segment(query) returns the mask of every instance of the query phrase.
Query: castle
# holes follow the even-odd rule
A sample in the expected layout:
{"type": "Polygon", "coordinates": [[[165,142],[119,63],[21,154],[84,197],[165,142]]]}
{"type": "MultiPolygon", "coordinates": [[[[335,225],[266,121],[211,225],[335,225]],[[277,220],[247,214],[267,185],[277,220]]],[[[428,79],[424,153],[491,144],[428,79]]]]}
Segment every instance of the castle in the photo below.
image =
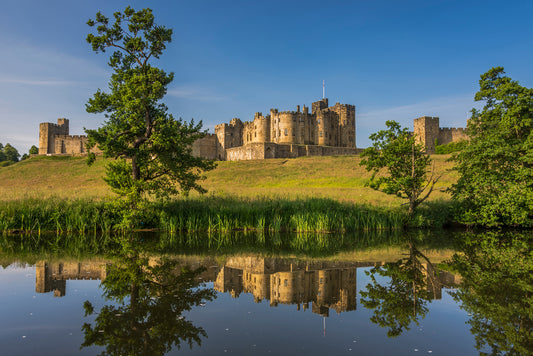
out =
{"type": "MultiPolygon", "coordinates": [[[[49,123],[40,123],[39,128],[39,155],[50,154],[69,154],[71,155],[84,154],[88,153],[86,146],[88,138],[83,135],[69,135],[69,120],[64,118],[58,118],[57,124],[49,123]]],[[[96,146],[91,151],[96,153],[101,152],[96,146]]]]}
{"type": "Polygon", "coordinates": [[[414,128],[414,133],[419,143],[423,144],[426,148],[426,152],[429,154],[435,153],[435,144],[441,145],[453,142],[457,142],[469,139],[464,128],[440,128],[439,123],[439,117],[424,116],[415,119],[413,124],[414,128]]]}
{"type": "Polygon", "coordinates": [[[242,160],[276,158],[290,158],[304,156],[318,156],[356,154],[361,150],[356,149],[355,128],[355,106],[337,103],[333,106],[328,107],[328,98],[313,102],[310,113],[308,107],[297,105],[296,111],[280,111],[271,108],[269,115],[264,115],[260,112],[256,113],[253,120],[243,122],[237,118],[232,119],[229,123],[220,124],[215,126],[215,134],[211,134],[195,142],[192,154],[212,159],[233,161],[242,160]]]}
{"type": "MultiPolygon", "coordinates": [[[[356,149],[355,128],[355,106],[337,103],[333,106],[328,107],[328,98],[313,102],[309,113],[309,107],[303,106],[302,110],[297,106],[296,111],[280,111],[271,108],[270,114],[265,116],[258,111],[255,115],[253,121],[248,122],[235,118],[228,123],[216,125],[214,134],[209,134],[193,143],[192,151],[193,155],[215,160],[242,160],[276,158],[288,158],[304,156],[316,156],[358,154],[361,150],[356,149]]],[[[49,123],[41,123],[39,129],[39,154],[86,154],[87,136],[69,136],[69,121],[64,118],[59,118],[57,124],[49,123]]],[[[91,151],[98,153],[98,148],[91,151]]]]}
{"type": "MultiPolygon", "coordinates": [[[[269,115],[264,116],[260,111],[256,113],[253,120],[243,122],[236,117],[228,123],[216,125],[214,134],[209,134],[193,143],[192,152],[194,156],[217,160],[226,160],[231,161],[276,158],[292,158],[306,156],[354,155],[363,150],[356,148],[355,109],[354,105],[336,103],[334,106],[328,107],[328,98],[311,103],[311,113],[308,107],[297,105],[296,111],[280,111],[271,108],[269,115]]],[[[56,123],[41,123],[39,129],[39,154],[87,154],[87,136],[79,135],[69,135],[69,120],[61,117],[56,123]]],[[[440,145],[469,139],[463,128],[440,128],[438,117],[423,116],[414,120],[414,132],[418,141],[426,146],[427,153],[435,153],[435,142],[440,145]]],[[[102,152],[96,147],[90,150],[96,153],[102,152]]]]}

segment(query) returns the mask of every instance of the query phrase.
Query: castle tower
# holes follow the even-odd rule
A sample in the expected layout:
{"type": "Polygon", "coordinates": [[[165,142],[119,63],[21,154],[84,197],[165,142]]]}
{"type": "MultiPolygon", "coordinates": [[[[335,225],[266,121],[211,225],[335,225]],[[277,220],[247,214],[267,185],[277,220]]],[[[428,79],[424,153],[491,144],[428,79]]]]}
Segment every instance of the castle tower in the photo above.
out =
{"type": "Polygon", "coordinates": [[[61,135],[69,135],[69,120],[64,118],[57,119],[57,124],[49,123],[41,123],[39,126],[39,154],[45,154],[62,153],[60,152],[56,152],[55,148],[56,144],[55,142],[56,136],[61,135]]]}
{"type": "Polygon", "coordinates": [[[254,127],[254,133],[252,138],[252,142],[270,142],[271,140],[270,136],[271,126],[270,117],[263,117],[262,113],[259,112],[255,114],[253,123],[254,127]]]}
{"type": "Polygon", "coordinates": [[[422,116],[414,120],[414,134],[418,143],[423,144],[426,148],[426,152],[430,154],[435,152],[435,141],[439,136],[439,117],[422,116]]]}
{"type": "Polygon", "coordinates": [[[326,98],[324,98],[320,100],[312,103],[312,114],[315,114],[317,111],[322,110],[328,108],[328,99],[326,98]]]}

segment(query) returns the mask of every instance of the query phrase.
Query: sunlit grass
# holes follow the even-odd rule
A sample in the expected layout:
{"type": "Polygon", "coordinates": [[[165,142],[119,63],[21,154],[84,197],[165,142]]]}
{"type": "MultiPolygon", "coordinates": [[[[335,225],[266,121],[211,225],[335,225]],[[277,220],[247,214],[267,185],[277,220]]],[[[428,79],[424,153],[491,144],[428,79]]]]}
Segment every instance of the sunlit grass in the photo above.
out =
{"type": "MultiPolygon", "coordinates": [[[[202,183],[211,195],[225,197],[286,199],[309,198],[324,198],[333,200],[392,207],[401,205],[403,201],[397,197],[373,190],[364,185],[371,175],[363,167],[359,166],[360,158],[356,156],[332,156],[330,157],[303,157],[295,159],[277,159],[253,161],[219,162],[216,169],[205,174],[206,178],[202,183]]],[[[5,201],[32,198],[42,199],[51,197],[72,198],[105,199],[113,195],[103,180],[105,159],[99,158],[93,166],[87,167],[84,157],[52,157],[40,156],[0,169],[0,200],[5,201]]],[[[435,171],[442,176],[430,200],[448,200],[449,196],[444,190],[457,180],[456,173],[447,171],[453,165],[446,161],[449,155],[434,155],[435,171]]]]}

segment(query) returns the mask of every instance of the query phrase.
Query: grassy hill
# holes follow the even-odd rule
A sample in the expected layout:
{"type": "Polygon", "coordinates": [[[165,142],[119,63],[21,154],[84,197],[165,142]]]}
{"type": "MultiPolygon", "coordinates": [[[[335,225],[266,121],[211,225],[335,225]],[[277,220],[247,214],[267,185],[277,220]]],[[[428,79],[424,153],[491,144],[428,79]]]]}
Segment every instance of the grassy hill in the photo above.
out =
{"type": "MultiPolygon", "coordinates": [[[[332,156],[328,157],[305,157],[294,159],[275,159],[255,161],[219,162],[216,169],[206,174],[206,179],[202,184],[212,196],[243,197],[247,198],[264,197],[292,199],[300,197],[317,197],[337,200],[388,206],[398,206],[402,199],[376,191],[364,186],[370,175],[363,167],[359,166],[360,158],[356,156],[332,156]]],[[[38,156],[7,167],[0,168],[0,200],[15,200],[23,198],[46,198],[54,196],[61,198],[90,198],[101,199],[113,195],[102,178],[105,173],[105,160],[100,158],[92,167],[87,166],[83,157],[54,156],[38,156]]],[[[441,191],[450,186],[456,179],[456,173],[447,171],[453,166],[450,162],[446,162],[448,155],[433,155],[436,172],[443,175],[437,186],[441,191]]],[[[432,195],[431,200],[449,199],[448,193],[437,191],[432,195]]]]}

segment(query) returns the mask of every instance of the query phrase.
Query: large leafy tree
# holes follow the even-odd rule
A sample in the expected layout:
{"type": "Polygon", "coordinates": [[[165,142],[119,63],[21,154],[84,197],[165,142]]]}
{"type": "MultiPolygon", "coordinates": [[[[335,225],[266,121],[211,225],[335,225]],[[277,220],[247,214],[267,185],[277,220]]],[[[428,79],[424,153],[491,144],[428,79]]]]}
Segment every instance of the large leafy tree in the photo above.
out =
{"type": "Polygon", "coordinates": [[[430,157],[426,154],[423,145],[417,144],[414,136],[405,128],[401,128],[400,124],[394,121],[386,121],[387,129],[378,131],[368,137],[373,141],[373,145],[362,152],[360,165],[365,166],[367,170],[373,172],[369,185],[376,190],[380,189],[386,193],[393,194],[408,200],[409,214],[413,214],[416,208],[429,197],[438,178],[432,174],[428,179],[428,168],[431,162],[430,157]]]}
{"type": "MultiPolygon", "coordinates": [[[[151,9],[136,11],[128,6],[123,13],[117,11],[114,15],[114,23],[98,11],[94,20],[88,20],[88,26],[96,28],[96,34],[88,34],[87,41],[95,52],[104,52],[110,48],[114,50],[108,64],[113,70],[109,84],[109,92],[98,90],[85,106],[89,113],[105,113],[107,120],[98,130],[86,130],[89,137],[89,149],[96,145],[102,150],[105,157],[114,157],[114,161],[108,164],[106,181],[116,193],[129,198],[132,206],[136,206],[137,202],[148,194],[159,196],[167,196],[181,191],[186,193],[192,189],[205,192],[198,182],[202,171],[212,169],[215,163],[192,155],[192,142],[206,134],[201,129],[202,124],[188,123],[174,117],[167,112],[167,108],[161,101],[167,91],[167,87],[173,79],[173,75],[153,66],[151,62],[160,58],[172,36],[172,30],[156,24],[151,9]]],[[[90,155],[89,162],[94,161],[94,155],[90,155]]]]}
{"type": "Polygon", "coordinates": [[[480,224],[492,226],[501,225],[533,225],[533,89],[524,87],[507,76],[502,67],[495,67],[481,76],[480,89],[475,96],[475,101],[486,101],[482,111],[473,110],[466,130],[470,138],[470,142],[466,148],[454,157],[456,163],[455,168],[460,175],[458,181],[451,189],[453,198],[462,203],[460,219],[466,224],[480,224]]]}

